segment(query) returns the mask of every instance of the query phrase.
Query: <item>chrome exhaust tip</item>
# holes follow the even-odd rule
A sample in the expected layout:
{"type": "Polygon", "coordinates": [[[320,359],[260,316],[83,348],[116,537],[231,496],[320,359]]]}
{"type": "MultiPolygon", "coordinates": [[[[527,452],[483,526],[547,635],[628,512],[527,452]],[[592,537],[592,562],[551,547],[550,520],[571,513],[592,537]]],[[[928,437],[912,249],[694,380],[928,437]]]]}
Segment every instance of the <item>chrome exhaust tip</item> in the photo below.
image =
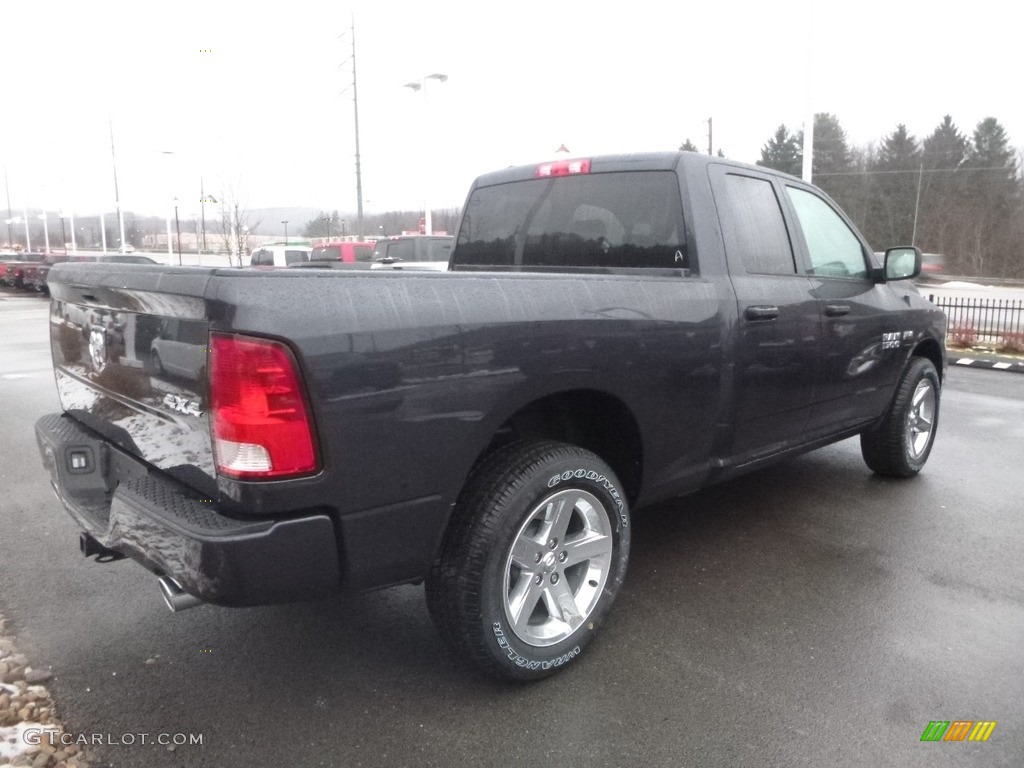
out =
{"type": "Polygon", "coordinates": [[[167,576],[159,577],[159,583],[161,590],[161,594],[166,605],[171,612],[180,612],[203,604],[204,601],[184,591],[180,585],[173,579],[167,576]]]}

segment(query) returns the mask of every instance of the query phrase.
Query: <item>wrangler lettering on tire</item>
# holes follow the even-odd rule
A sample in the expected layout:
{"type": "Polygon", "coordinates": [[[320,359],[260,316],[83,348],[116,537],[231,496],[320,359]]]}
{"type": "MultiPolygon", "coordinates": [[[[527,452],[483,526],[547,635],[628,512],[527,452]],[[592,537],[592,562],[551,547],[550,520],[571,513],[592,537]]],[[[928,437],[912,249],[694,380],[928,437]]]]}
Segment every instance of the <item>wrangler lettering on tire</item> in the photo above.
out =
{"type": "Polygon", "coordinates": [[[439,558],[427,581],[428,607],[440,630],[456,651],[492,675],[527,681],[549,675],[579,657],[605,617],[625,577],[629,546],[628,506],[614,472],[597,455],[576,446],[549,441],[523,441],[502,448],[483,461],[474,472],[461,495],[439,558]]]}

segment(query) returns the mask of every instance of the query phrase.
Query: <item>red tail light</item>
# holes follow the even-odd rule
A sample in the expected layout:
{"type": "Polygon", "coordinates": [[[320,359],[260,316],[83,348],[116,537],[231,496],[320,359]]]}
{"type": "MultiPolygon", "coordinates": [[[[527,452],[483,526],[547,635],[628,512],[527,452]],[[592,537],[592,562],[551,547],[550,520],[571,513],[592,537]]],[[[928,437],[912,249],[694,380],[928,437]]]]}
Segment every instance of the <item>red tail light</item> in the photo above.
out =
{"type": "Polygon", "coordinates": [[[280,479],[313,473],[318,467],[311,417],[293,355],[282,343],[243,336],[213,333],[211,337],[209,377],[210,381],[211,424],[217,468],[221,474],[240,479],[280,479]]]}
{"type": "Polygon", "coordinates": [[[590,174],[590,159],[577,159],[575,160],[562,160],[543,164],[537,167],[534,175],[538,178],[544,178],[562,176],[585,174],[590,174]]]}

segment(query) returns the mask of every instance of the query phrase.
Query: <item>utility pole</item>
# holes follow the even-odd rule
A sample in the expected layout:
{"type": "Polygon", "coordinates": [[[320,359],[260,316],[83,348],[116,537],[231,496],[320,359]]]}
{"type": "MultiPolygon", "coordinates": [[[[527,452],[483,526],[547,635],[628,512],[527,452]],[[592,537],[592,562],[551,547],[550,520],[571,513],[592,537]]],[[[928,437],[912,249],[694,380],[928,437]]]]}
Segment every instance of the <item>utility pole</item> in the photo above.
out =
{"type": "Polygon", "coordinates": [[[808,183],[812,183],[813,153],[813,142],[815,117],[813,111],[809,109],[804,125],[804,137],[802,167],[802,180],[808,183]]]}
{"type": "Polygon", "coordinates": [[[351,23],[353,80],[352,84],[353,94],[355,130],[355,160],[357,203],[357,218],[358,240],[363,241],[363,201],[361,181],[361,165],[359,141],[359,123],[356,66],[356,55],[354,21],[354,14],[352,14],[351,23]]]}
{"type": "Polygon", "coordinates": [[[917,188],[913,226],[911,245],[916,245],[916,232],[917,226],[923,174],[923,162],[919,167],[919,176],[917,188]]]}
{"type": "Polygon", "coordinates": [[[708,128],[708,156],[713,155],[712,127],[712,117],[707,118],[708,128]]]}

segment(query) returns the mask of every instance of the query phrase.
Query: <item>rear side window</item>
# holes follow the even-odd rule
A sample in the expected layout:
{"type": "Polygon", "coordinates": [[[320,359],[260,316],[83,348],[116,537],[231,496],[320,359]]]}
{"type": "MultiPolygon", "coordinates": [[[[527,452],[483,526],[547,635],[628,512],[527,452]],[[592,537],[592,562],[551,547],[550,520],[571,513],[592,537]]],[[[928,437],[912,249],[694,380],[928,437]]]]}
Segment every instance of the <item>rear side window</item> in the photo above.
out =
{"type": "Polygon", "coordinates": [[[341,257],[339,246],[331,245],[333,246],[319,246],[313,249],[311,259],[315,261],[332,260],[339,260],[341,257]]]}
{"type": "Polygon", "coordinates": [[[372,261],[374,249],[368,245],[355,245],[353,250],[354,250],[355,261],[367,262],[372,261]]]}
{"type": "Polygon", "coordinates": [[[273,266],[273,257],[271,251],[265,249],[261,249],[253,252],[251,256],[250,265],[253,266],[273,266]]]}
{"type": "Polygon", "coordinates": [[[558,268],[647,268],[690,269],[678,181],[673,171],[649,171],[594,174],[522,181],[476,189],[470,197],[459,233],[456,260],[457,265],[489,267],[558,268]]]}
{"type": "Polygon", "coordinates": [[[796,212],[806,243],[811,264],[810,273],[818,276],[837,277],[866,278],[868,274],[864,251],[860,241],[839,214],[820,197],[802,189],[787,186],[786,190],[796,212]]]}
{"type": "Polygon", "coordinates": [[[427,260],[433,262],[449,262],[452,245],[452,240],[433,240],[429,242],[427,260]]]}
{"type": "Polygon", "coordinates": [[[377,258],[386,258],[407,261],[415,260],[415,244],[413,240],[394,240],[377,243],[376,254],[377,258]]]}
{"type": "Polygon", "coordinates": [[[754,274],[796,274],[796,269],[791,244],[779,202],[771,182],[764,179],[727,173],[724,185],[725,199],[721,201],[719,213],[725,247],[731,258],[742,261],[746,272],[754,274]]]}

